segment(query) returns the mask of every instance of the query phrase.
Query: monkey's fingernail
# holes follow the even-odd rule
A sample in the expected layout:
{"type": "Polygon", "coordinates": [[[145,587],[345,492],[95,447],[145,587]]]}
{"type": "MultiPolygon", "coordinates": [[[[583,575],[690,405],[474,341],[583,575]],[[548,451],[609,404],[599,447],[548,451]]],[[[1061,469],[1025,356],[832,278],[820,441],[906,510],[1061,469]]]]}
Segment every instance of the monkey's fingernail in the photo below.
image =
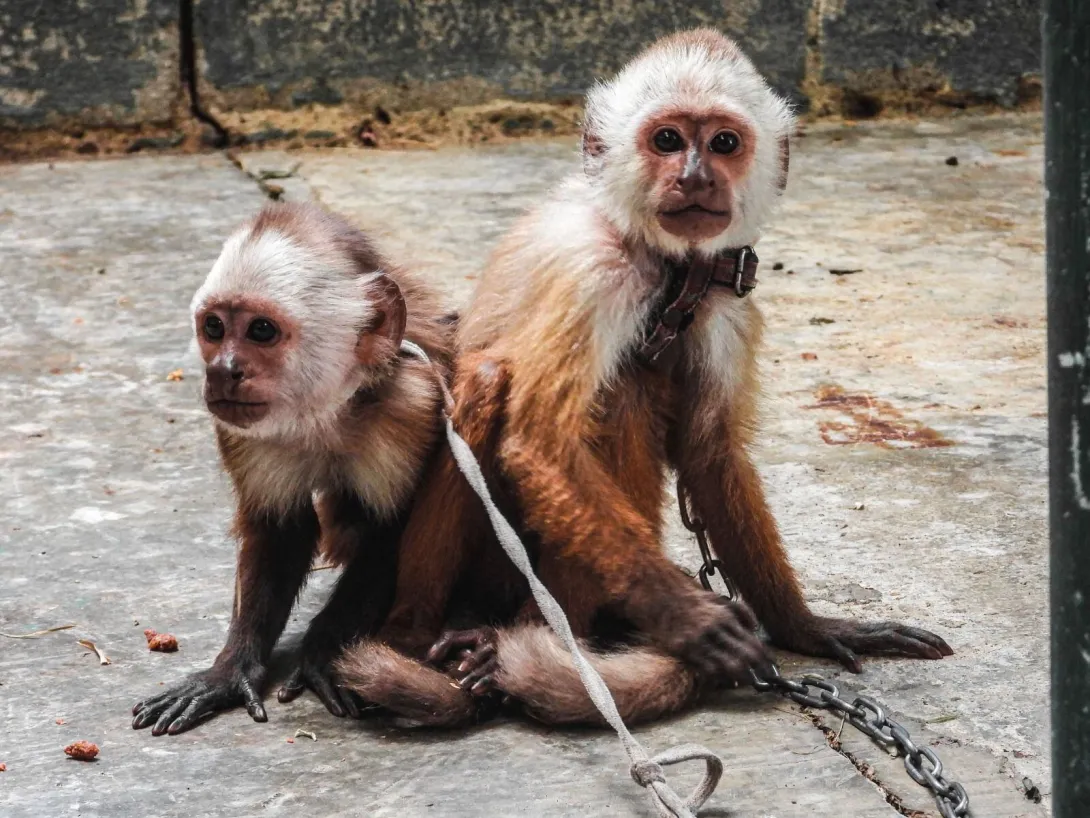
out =
{"type": "Polygon", "coordinates": [[[469,668],[470,664],[468,661],[463,661],[458,667],[458,672],[462,673],[466,672],[469,668]]]}

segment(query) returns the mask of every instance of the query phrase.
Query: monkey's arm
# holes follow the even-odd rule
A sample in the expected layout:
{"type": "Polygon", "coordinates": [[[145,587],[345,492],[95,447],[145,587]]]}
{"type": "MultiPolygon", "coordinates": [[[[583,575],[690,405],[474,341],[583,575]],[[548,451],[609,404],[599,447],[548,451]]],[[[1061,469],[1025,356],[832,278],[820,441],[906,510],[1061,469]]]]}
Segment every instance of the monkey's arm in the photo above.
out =
{"type": "MultiPolygon", "coordinates": [[[[492,536],[484,509],[456,465],[449,449],[444,443],[426,469],[399,546],[395,600],[390,615],[379,634],[380,640],[421,659],[442,628],[452,590],[462,575],[470,549],[492,536]]],[[[470,353],[460,360],[452,394],[455,398],[454,425],[476,456],[487,478],[494,482],[496,449],[504,420],[504,401],[509,380],[501,364],[483,355],[470,353]]]]}
{"type": "Polygon", "coordinates": [[[893,622],[868,623],[815,616],[806,604],[801,586],[789,561],[757,473],[743,442],[730,432],[740,426],[726,423],[726,440],[717,449],[692,440],[680,466],[680,475],[705,523],[713,549],[776,645],[802,654],[835,658],[854,673],[862,670],[856,652],[938,659],[953,652],[942,638],[927,631],[893,622]]]}
{"type": "Polygon", "coordinates": [[[360,637],[374,633],[388,613],[393,599],[396,571],[398,542],[403,525],[403,520],[379,522],[364,506],[355,492],[337,492],[319,500],[331,529],[328,533],[338,539],[327,558],[339,557],[345,568],[333,592],[322,609],[311,622],[303,639],[297,665],[278,692],[278,700],[283,703],[292,701],[306,689],[312,689],[333,716],[358,718],[360,714],[355,697],[338,689],[333,680],[332,664],[346,645],[360,637]]]}
{"type": "Polygon", "coordinates": [[[267,720],[260,693],[273,647],[283,631],[294,602],[305,581],[318,541],[318,520],[313,508],[308,504],[277,517],[261,513],[240,513],[236,525],[241,542],[237,572],[234,610],[226,644],[210,669],[195,674],[176,687],[134,706],[133,728],[140,729],[154,723],[152,735],[177,734],[193,726],[209,714],[244,703],[252,718],[260,723],[267,720]]]}
{"type": "MultiPolygon", "coordinates": [[[[520,362],[513,362],[509,415],[499,456],[508,476],[517,486],[525,524],[542,539],[538,569],[542,578],[564,608],[577,632],[587,633],[598,609],[611,605],[656,644],[712,676],[742,677],[748,666],[766,662],[764,649],[751,628],[752,616],[740,606],[724,605],[701,589],[664,555],[654,520],[639,509],[598,456],[590,443],[599,431],[596,420],[598,364],[593,357],[596,344],[579,335],[579,320],[567,319],[564,331],[536,331],[532,324],[523,345],[534,358],[521,361],[523,380],[515,380],[520,362]]],[[[661,480],[658,463],[639,468],[651,480],[661,480]]]]}

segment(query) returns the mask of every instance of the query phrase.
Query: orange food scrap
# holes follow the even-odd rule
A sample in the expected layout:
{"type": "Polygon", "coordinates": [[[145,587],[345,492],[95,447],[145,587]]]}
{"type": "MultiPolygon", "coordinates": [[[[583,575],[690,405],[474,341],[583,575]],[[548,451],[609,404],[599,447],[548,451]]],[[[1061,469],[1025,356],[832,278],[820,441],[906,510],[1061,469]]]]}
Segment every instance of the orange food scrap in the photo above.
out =
{"type": "Polygon", "coordinates": [[[145,629],[144,634],[148,644],[149,650],[160,652],[173,652],[178,650],[178,641],[174,635],[162,633],[158,633],[152,629],[145,629]]]}
{"type": "Polygon", "coordinates": [[[96,744],[86,741],[81,740],[67,746],[64,749],[65,754],[73,759],[81,761],[93,761],[97,756],[99,752],[99,748],[96,744]]]}

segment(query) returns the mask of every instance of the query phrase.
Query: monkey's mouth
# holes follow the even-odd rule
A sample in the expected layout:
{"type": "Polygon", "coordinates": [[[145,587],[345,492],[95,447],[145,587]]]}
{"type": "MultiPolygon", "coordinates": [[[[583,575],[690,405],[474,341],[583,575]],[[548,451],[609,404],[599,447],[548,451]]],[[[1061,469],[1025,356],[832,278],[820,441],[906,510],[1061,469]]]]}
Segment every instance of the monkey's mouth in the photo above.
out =
{"type": "Polygon", "coordinates": [[[668,233],[690,243],[708,240],[720,234],[729,227],[731,220],[730,210],[715,210],[698,203],[694,203],[676,209],[660,211],[658,218],[660,226],[668,233]]]}
{"type": "Polygon", "coordinates": [[[207,408],[216,418],[230,425],[245,428],[262,419],[269,412],[269,404],[262,402],[251,402],[223,399],[207,401],[207,408]]]}
{"type": "Polygon", "coordinates": [[[729,217],[729,211],[723,210],[715,210],[707,208],[699,204],[694,203],[685,207],[673,210],[663,211],[660,215],[670,217],[700,214],[715,217],[729,217]]]}

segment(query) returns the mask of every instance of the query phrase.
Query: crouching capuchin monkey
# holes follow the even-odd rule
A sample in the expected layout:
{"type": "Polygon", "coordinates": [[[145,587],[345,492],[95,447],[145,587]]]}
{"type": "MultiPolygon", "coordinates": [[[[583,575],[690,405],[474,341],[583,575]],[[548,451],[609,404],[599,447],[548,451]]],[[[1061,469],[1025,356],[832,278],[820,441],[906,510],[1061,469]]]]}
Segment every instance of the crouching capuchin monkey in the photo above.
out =
{"type": "MultiPolygon", "coordinates": [[[[594,657],[629,721],[650,719],[690,703],[699,690],[767,670],[768,654],[755,633],[758,620],[774,645],[808,655],[833,658],[858,673],[861,653],[936,659],[953,652],[939,636],[894,622],[864,623],[813,614],[788,559],[748,449],[754,433],[762,317],[750,292],[757,282],[755,245],[786,183],[793,115],[734,42],[712,30],[695,30],[663,38],[587,96],[581,171],[562,184],[501,240],[459,325],[454,420],[528,541],[537,547],[537,574],[565,609],[576,636],[594,637],[604,614],[623,620],[637,637],[635,647],[594,657]],[[715,551],[747,603],[728,603],[703,590],[668,559],[663,550],[663,510],[669,469],[677,471],[715,551]]],[[[461,686],[419,660],[444,626],[453,592],[468,583],[481,589],[491,577],[478,566],[503,560],[478,499],[444,452],[423,482],[402,542],[395,604],[379,638],[350,648],[337,667],[342,681],[364,697],[426,724],[462,724],[477,715],[472,694],[498,689],[550,722],[598,721],[565,651],[542,625],[533,601],[526,601],[515,628],[445,634],[428,658],[452,669],[461,686]]]]}
{"type": "Polygon", "coordinates": [[[261,695],[269,659],[320,546],[327,560],[344,568],[333,594],[306,631],[298,664],[278,695],[287,702],[309,686],[335,716],[358,715],[357,703],[331,682],[330,665],[348,642],[376,630],[388,612],[394,588],[397,544],[418,478],[438,439],[441,394],[432,369],[398,353],[403,337],[424,348],[442,371],[450,365],[453,326],[429,290],[381,256],[367,236],[340,218],[311,205],[272,205],[234,232],[192,303],[194,327],[204,364],[203,398],[213,419],[221,459],[234,485],[237,507],[234,528],[240,542],[232,618],[225,646],[210,668],[135,706],[133,728],[153,726],[153,735],[180,733],[216,711],[242,704],[256,722],[267,721],[261,695]]]}

